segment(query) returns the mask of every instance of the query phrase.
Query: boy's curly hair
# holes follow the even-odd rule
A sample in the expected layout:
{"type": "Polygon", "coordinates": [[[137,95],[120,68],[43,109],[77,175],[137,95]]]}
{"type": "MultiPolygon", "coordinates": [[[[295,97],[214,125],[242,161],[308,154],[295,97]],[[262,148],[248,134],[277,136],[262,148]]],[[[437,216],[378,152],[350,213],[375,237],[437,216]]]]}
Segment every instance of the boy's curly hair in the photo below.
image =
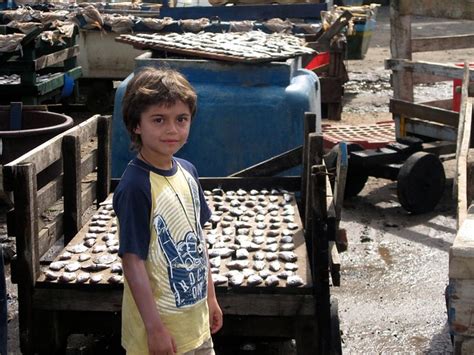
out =
{"type": "Polygon", "coordinates": [[[146,67],[135,74],[128,84],[123,99],[122,107],[123,121],[130,136],[133,149],[138,150],[142,147],[141,136],[133,132],[140,122],[141,114],[145,111],[152,105],[161,105],[170,106],[174,104],[178,101],[181,101],[189,107],[192,117],[195,115],[197,96],[195,91],[191,85],[183,75],[175,70],[168,68],[162,68],[146,67]]]}

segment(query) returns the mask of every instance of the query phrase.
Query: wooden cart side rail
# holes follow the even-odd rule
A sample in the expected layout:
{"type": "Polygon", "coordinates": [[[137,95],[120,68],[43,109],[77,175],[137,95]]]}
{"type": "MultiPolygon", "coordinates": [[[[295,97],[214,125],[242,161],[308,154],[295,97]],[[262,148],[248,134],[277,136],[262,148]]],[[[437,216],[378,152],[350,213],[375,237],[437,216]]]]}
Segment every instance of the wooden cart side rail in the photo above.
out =
{"type": "Polygon", "coordinates": [[[453,111],[430,106],[425,104],[415,103],[403,100],[390,99],[389,110],[392,114],[409,118],[417,118],[422,120],[444,124],[454,127],[458,127],[459,113],[453,111]]]}
{"type": "MultiPolygon", "coordinates": [[[[449,79],[463,79],[464,68],[451,64],[444,64],[431,62],[421,61],[413,61],[406,59],[389,59],[385,61],[385,69],[396,71],[404,71],[412,73],[418,73],[427,74],[439,77],[443,77],[449,79]]],[[[474,81],[474,69],[470,69],[470,81],[474,81]]]]}
{"type": "MultiPolygon", "coordinates": [[[[96,134],[97,130],[97,124],[100,116],[96,115],[80,124],[58,135],[11,162],[5,165],[6,168],[23,163],[29,162],[35,165],[36,173],[39,173],[56,161],[61,158],[61,149],[63,137],[67,135],[77,135],[81,143],[84,143],[96,134]]],[[[10,191],[10,180],[8,179],[8,175],[4,174],[5,178],[5,190],[10,191]]]]}
{"type": "Polygon", "coordinates": [[[474,34],[464,34],[466,35],[446,36],[429,37],[417,38],[412,38],[411,45],[412,53],[419,52],[433,51],[450,50],[470,48],[474,47],[474,34]]]}

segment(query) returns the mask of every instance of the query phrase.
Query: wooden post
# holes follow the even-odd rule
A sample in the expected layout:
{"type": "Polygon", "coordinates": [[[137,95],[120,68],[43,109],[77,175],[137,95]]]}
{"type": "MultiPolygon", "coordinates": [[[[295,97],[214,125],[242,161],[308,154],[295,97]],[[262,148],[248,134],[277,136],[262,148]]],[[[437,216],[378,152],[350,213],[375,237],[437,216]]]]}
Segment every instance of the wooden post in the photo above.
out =
{"type": "MultiPolygon", "coordinates": [[[[391,54],[391,58],[398,59],[412,59],[411,44],[411,0],[391,0],[390,5],[390,18],[391,38],[390,42],[391,54]]],[[[413,100],[413,76],[411,72],[405,71],[393,71],[392,80],[392,84],[395,99],[400,99],[412,102],[413,100]]]]}
{"type": "Polygon", "coordinates": [[[98,136],[98,148],[97,171],[97,204],[103,201],[107,198],[110,191],[111,171],[111,159],[110,161],[111,153],[111,127],[110,116],[100,116],[98,122],[97,130],[98,136]]]}
{"type": "Polygon", "coordinates": [[[330,334],[331,330],[329,280],[329,247],[327,231],[327,202],[326,198],[327,192],[326,186],[327,172],[324,165],[317,165],[312,167],[311,176],[311,187],[312,205],[310,208],[313,214],[311,222],[312,225],[311,236],[312,251],[311,256],[313,268],[313,280],[315,299],[315,307],[318,326],[320,334],[320,344],[319,349],[321,354],[328,354],[330,349],[331,338],[330,334]]]}
{"type": "MultiPolygon", "coordinates": [[[[323,135],[315,133],[310,133],[308,137],[308,148],[306,160],[307,171],[306,172],[306,187],[304,190],[304,195],[301,195],[306,197],[305,201],[304,228],[309,230],[311,227],[311,220],[312,216],[311,207],[311,182],[310,178],[311,172],[311,167],[322,163],[323,155],[323,135]]],[[[308,237],[312,234],[308,233],[307,232],[306,236],[308,237]]]]}
{"type": "Polygon", "coordinates": [[[306,112],[304,115],[304,129],[303,152],[302,163],[303,167],[302,171],[301,199],[302,206],[305,208],[306,207],[307,189],[307,184],[309,173],[311,166],[308,161],[309,143],[309,134],[316,132],[316,114],[314,113],[306,112]]]}
{"type": "Polygon", "coordinates": [[[64,231],[64,245],[67,245],[71,239],[75,236],[82,226],[82,199],[81,176],[81,151],[79,137],[68,135],[63,137],[62,144],[63,167],[64,175],[63,181],[64,203],[64,215],[63,219],[64,231]]]}
{"type": "Polygon", "coordinates": [[[39,273],[38,228],[38,219],[36,197],[37,190],[36,179],[36,170],[34,164],[30,163],[26,163],[4,168],[8,171],[8,175],[12,177],[11,181],[15,204],[14,217],[16,243],[18,252],[16,263],[16,267],[18,278],[18,293],[19,315],[20,341],[21,352],[29,354],[32,353],[33,313],[33,289],[39,273]]]}

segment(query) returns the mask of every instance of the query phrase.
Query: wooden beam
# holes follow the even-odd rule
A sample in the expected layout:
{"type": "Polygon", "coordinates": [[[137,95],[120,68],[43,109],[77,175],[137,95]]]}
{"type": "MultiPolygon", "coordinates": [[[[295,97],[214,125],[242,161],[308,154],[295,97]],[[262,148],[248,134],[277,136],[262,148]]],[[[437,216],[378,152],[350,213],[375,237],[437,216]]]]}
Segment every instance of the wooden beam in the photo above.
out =
{"type": "Polygon", "coordinates": [[[390,100],[389,111],[393,114],[397,115],[401,115],[405,117],[416,118],[432,122],[435,122],[456,127],[458,126],[459,116],[457,112],[452,111],[434,107],[423,104],[416,104],[408,101],[392,99],[390,100]]]}
{"type": "Polygon", "coordinates": [[[264,176],[272,176],[276,174],[297,166],[301,164],[302,154],[303,147],[301,146],[276,156],[257,164],[242,170],[230,175],[230,177],[241,177],[264,176]]]}
{"type": "Polygon", "coordinates": [[[61,212],[50,222],[43,226],[38,235],[38,243],[39,255],[43,256],[48,251],[57,240],[63,236],[63,212],[61,212]]]}
{"type": "Polygon", "coordinates": [[[51,181],[37,192],[37,202],[38,214],[40,215],[63,196],[63,176],[61,175],[51,181]]]}
{"type": "Polygon", "coordinates": [[[80,50],[79,49],[79,45],[74,45],[74,46],[43,56],[33,61],[34,63],[34,70],[37,71],[44,68],[49,67],[55,64],[63,62],[63,61],[76,56],[79,55],[80,50]]]}
{"type": "MultiPolygon", "coordinates": [[[[410,0],[412,4],[411,11],[411,15],[425,16],[429,17],[444,18],[459,19],[474,20],[474,3],[470,0],[450,0],[448,3],[444,0],[410,0]]],[[[390,2],[396,2],[395,0],[390,2]]]]}
{"type": "Polygon", "coordinates": [[[301,189],[300,187],[301,195],[301,203],[304,209],[306,210],[302,211],[306,214],[307,187],[309,175],[310,167],[308,164],[309,148],[309,133],[316,133],[316,113],[306,112],[304,115],[304,134],[303,139],[302,162],[303,166],[301,180],[301,189]]]}
{"type": "Polygon", "coordinates": [[[111,116],[102,116],[98,118],[97,135],[98,144],[97,154],[98,152],[97,162],[97,194],[96,199],[97,203],[104,201],[108,196],[110,191],[111,169],[111,127],[112,129],[111,120],[111,116]]]}
{"type": "Polygon", "coordinates": [[[97,193],[97,185],[96,181],[94,181],[86,184],[88,185],[84,187],[82,187],[81,204],[82,206],[81,215],[85,215],[84,214],[93,203],[96,199],[97,193]]]}
{"type": "MultiPolygon", "coordinates": [[[[460,67],[453,64],[445,64],[421,61],[414,61],[402,59],[391,59],[385,61],[385,68],[390,70],[397,71],[408,71],[416,73],[421,73],[452,79],[463,79],[464,68],[460,67]]],[[[471,69],[469,79],[470,81],[474,81],[474,69],[471,69]]],[[[403,98],[393,96],[398,99],[403,99],[403,98]]],[[[408,100],[404,99],[407,101],[414,101],[412,100],[408,100]]]]}
{"type": "Polygon", "coordinates": [[[412,49],[412,53],[419,52],[449,50],[461,49],[470,48],[474,47],[474,34],[464,34],[466,35],[447,36],[429,37],[417,38],[413,38],[411,42],[412,49]]]}

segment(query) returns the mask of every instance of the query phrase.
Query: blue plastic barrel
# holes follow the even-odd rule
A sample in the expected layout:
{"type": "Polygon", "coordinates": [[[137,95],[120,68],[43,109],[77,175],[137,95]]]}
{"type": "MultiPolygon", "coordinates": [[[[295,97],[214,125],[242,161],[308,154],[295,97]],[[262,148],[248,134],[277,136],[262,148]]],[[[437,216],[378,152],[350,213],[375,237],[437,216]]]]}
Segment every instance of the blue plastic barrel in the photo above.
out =
{"type": "MultiPolygon", "coordinates": [[[[299,146],[303,141],[303,123],[304,113],[310,111],[316,113],[318,131],[320,127],[320,99],[319,80],[313,72],[301,68],[300,59],[292,59],[285,62],[278,62],[251,64],[191,59],[152,59],[150,53],[146,53],[136,58],[136,71],[143,67],[150,66],[158,67],[164,65],[171,67],[183,73],[198,92],[198,106],[196,115],[193,121],[188,142],[177,155],[190,161],[196,166],[201,176],[226,176],[299,146]]],[[[112,177],[120,177],[129,161],[135,155],[129,150],[130,142],[122,119],[121,106],[127,83],[133,77],[131,73],[116,91],[113,121],[112,161],[112,177]]]]}

